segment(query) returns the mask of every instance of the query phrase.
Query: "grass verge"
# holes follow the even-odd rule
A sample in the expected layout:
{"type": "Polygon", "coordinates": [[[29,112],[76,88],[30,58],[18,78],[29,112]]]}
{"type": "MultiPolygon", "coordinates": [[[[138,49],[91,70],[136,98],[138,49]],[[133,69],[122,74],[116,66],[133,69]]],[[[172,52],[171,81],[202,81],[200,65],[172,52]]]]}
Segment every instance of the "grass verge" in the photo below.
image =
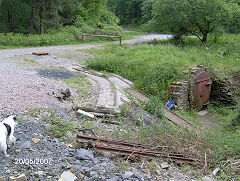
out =
{"type": "MultiPolygon", "coordinates": [[[[92,37],[88,38],[83,42],[82,41],[82,34],[86,34],[81,31],[81,29],[79,29],[73,26],[68,26],[63,28],[59,31],[55,31],[51,32],[41,35],[27,35],[16,33],[8,33],[6,34],[0,33],[0,49],[11,49],[15,48],[32,47],[44,46],[63,45],[85,44],[90,43],[99,43],[115,41],[118,39],[114,38],[116,39],[105,38],[101,37],[102,38],[96,38],[92,37]]],[[[142,35],[142,33],[128,32],[123,32],[125,33],[121,33],[123,41],[124,40],[128,39],[132,39],[137,35],[142,35]]],[[[114,34],[114,32],[106,32],[108,33],[101,32],[101,34],[114,34]]],[[[100,33],[99,31],[98,34],[100,33]]]]}

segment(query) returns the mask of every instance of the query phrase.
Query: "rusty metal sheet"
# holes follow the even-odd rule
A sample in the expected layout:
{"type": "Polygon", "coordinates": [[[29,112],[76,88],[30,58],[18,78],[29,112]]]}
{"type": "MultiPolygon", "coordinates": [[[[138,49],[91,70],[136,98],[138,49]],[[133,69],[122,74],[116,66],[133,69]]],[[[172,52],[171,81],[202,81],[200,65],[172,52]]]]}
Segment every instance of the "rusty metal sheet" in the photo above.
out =
{"type": "Polygon", "coordinates": [[[211,77],[207,72],[203,71],[203,72],[198,73],[194,79],[193,93],[194,99],[194,107],[199,111],[204,107],[202,106],[209,104],[210,95],[211,91],[211,83],[212,85],[211,77]]]}

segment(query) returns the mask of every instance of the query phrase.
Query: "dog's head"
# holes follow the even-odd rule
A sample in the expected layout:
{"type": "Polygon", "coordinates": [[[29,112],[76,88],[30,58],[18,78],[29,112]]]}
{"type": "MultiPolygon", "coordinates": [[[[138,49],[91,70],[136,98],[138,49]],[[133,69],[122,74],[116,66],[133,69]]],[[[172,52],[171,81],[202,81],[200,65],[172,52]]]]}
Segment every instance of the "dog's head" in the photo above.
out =
{"type": "Polygon", "coordinates": [[[9,116],[2,121],[2,123],[5,123],[9,125],[14,129],[17,124],[17,120],[16,115],[13,115],[9,116]]]}

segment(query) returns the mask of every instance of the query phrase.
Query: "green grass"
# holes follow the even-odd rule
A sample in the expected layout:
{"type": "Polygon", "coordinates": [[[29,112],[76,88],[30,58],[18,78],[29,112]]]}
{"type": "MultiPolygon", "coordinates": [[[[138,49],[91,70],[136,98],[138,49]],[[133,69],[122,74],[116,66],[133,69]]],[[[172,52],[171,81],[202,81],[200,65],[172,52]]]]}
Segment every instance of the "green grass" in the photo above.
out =
{"type": "MultiPolygon", "coordinates": [[[[239,73],[240,69],[240,35],[229,35],[227,34],[217,39],[213,37],[205,44],[194,38],[185,38],[182,43],[175,45],[172,40],[153,41],[149,43],[135,46],[129,45],[117,46],[119,45],[110,45],[105,47],[105,49],[91,50],[87,50],[87,52],[95,54],[95,58],[88,59],[86,63],[89,67],[100,71],[104,71],[116,73],[134,82],[136,88],[153,98],[146,109],[160,118],[162,114],[159,110],[166,99],[169,92],[170,86],[174,81],[182,80],[186,76],[184,72],[191,66],[200,64],[208,67],[214,79],[231,79],[233,74],[239,73]]],[[[169,129],[165,130],[161,125],[153,124],[150,126],[142,126],[135,128],[128,126],[121,131],[117,130],[114,131],[114,137],[121,138],[132,141],[136,140],[143,143],[150,142],[159,145],[166,145],[176,150],[183,145],[186,154],[204,159],[204,153],[207,153],[209,164],[209,168],[212,169],[219,167],[223,169],[225,174],[220,174],[219,179],[237,179],[239,174],[239,170],[231,168],[230,161],[225,168],[223,165],[229,159],[236,160],[240,159],[239,155],[240,149],[240,126],[233,127],[231,122],[236,119],[240,109],[230,110],[223,107],[222,108],[210,106],[209,111],[220,119],[219,123],[216,127],[210,128],[199,135],[196,135],[184,129],[170,125],[169,129]],[[186,149],[191,147],[193,150],[186,149]]],[[[188,114],[180,111],[177,113],[194,121],[198,116],[196,111],[192,111],[188,114]]]]}
{"type": "Polygon", "coordinates": [[[134,25],[123,26],[123,29],[129,31],[143,32],[144,32],[144,29],[142,25],[136,25],[132,24],[134,25]]]}
{"type": "MultiPolygon", "coordinates": [[[[88,38],[83,42],[82,41],[82,34],[86,34],[79,29],[75,27],[71,26],[67,26],[69,27],[65,27],[58,31],[49,32],[42,35],[30,35],[28,36],[23,34],[15,33],[10,33],[4,34],[0,33],[0,49],[11,49],[15,48],[32,47],[44,46],[63,45],[87,44],[90,43],[102,43],[107,42],[118,41],[118,39],[104,38],[103,37],[99,38],[92,37],[88,38]]],[[[137,35],[141,35],[144,33],[140,33],[130,32],[128,33],[124,32],[126,33],[121,33],[123,41],[124,40],[128,39],[132,39],[137,35]]],[[[117,32],[104,32],[104,29],[103,32],[98,32],[98,34],[114,34],[117,32]]]]}
{"type": "Polygon", "coordinates": [[[75,77],[68,79],[64,80],[68,86],[71,86],[69,87],[77,89],[77,92],[82,93],[80,92],[86,91],[90,88],[91,84],[84,76],[77,76],[79,77],[75,77]]]}
{"type": "Polygon", "coordinates": [[[197,40],[193,39],[189,39],[193,42],[177,46],[171,44],[167,45],[141,45],[135,46],[125,45],[121,46],[115,45],[106,46],[106,49],[94,50],[87,50],[87,52],[94,53],[97,57],[86,62],[89,67],[100,71],[104,70],[109,72],[113,72],[121,75],[129,79],[135,83],[136,88],[151,96],[155,95],[160,96],[162,100],[166,99],[170,84],[181,79],[185,76],[184,71],[190,66],[199,64],[207,66],[213,72],[218,71],[218,74],[224,76],[231,72],[236,72],[240,70],[240,52],[238,51],[240,48],[240,36],[231,36],[227,35],[220,40],[221,42],[217,44],[211,42],[207,44],[203,44],[197,40]],[[230,39],[231,37],[232,41],[225,41],[230,39]]]}
{"type": "Polygon", "coordinates": [[[6,46],[0,45],[0,49],[13,49],[20,48],[22,47],[16,46],[6,46]]]}
{"type": "Polygon", "coordinates": [[[122,38],[124,40],[134,39],[135,36],[147,35],[145,33],[137,32],[124,32],[122,38]]]}
{"type": "Polygon", "coordinates": [[[22,64],[38,65],[42,65],[40,64],[35,60],[31,59],[24,59],[23,62],[19,63],[22,64]]]}

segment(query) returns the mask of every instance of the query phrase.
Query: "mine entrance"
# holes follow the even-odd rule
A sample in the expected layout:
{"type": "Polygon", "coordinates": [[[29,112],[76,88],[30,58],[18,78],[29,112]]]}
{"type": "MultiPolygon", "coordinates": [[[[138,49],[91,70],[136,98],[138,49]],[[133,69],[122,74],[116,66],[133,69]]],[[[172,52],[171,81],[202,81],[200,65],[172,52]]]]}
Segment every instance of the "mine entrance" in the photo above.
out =
{"type": "Polygon", "coordinates": [[[212,83],[210,75],[206,72],[204,71],[199,73],[198,73],[194,79],[193,94],[194,98],[194,102],[193,104],[195,108],[199,111],[204,107],[202,106],[208,105],[209,103],[210,96],[211,90],[211,85],[212,83]]]}

